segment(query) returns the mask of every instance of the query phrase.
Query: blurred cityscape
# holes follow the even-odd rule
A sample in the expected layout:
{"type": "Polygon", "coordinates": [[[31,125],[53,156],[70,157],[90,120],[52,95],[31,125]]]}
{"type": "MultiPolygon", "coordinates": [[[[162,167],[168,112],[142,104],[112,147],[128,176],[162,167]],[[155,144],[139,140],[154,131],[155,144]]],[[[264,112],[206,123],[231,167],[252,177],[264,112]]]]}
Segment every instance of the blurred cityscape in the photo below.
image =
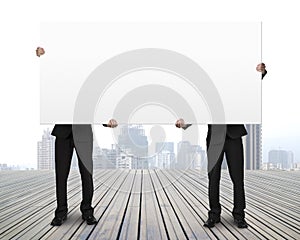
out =
{"type": "MultiPolygon", "coordinates": [[[[153,153],[149,148],[149,142],[142,125],[126,125],[121,127],[120,132],[118,136],[117,143],[111,144],[111,148],[101,148],[94,142],[93,151],[93,161],[95,169],[113,169],[117,168],[130,169],[195,169],[206,170],[207,163],[205,146],[193,145],[188,141],[182,141],[177,143],[173,142],[158,142],[154,143],[155,148],[153,153]]],[[[294,152],[281,149],[274,149],[269,151],[268,156],[268,162],[262,162],[262,134],[261,125],[250,124],[246,126],[248,135],[243,138],[244,144],[245,169],[250,170],[300,170],[300,163],[294,162],[294,152]]],[[[48,169],[54,169],[55,165],[55,158],[54,151],[55,137],[52,136],[50,130],[46,129],[43,133],[41,140],[37,142],[37,170],[48,169]]],[[[0,163],[0,170],[20,170],[19,166],[10,166],[6,163],[0,163]]],[[[74,151],[72,162],[72,169],[77,168],[78,164],[77,156],[74,151]]],[[[226,161],[223,161],[222,168],[227,168],[226,161]]]]}

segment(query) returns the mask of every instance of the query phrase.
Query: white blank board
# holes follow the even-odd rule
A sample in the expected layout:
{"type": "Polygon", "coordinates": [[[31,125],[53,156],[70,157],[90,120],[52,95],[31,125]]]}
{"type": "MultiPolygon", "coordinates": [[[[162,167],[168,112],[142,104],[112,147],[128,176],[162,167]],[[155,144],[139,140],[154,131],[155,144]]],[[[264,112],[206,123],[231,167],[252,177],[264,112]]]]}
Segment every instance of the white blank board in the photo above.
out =
{"type": "Polygon", "coordinates": [[[123,124],[172,124],[179,118],[184,118],[186,122],[201,124],[213,123],[217,124],[226,123],[261,123],[261,74],[255,70],[256,66],[261,60],[261,23],[95,23],[56,23],[41,23],[41,45],[46,51],[45,55],[40,57],[41,65],[41,105],[40,118],[41,124],[65,123],[103,123],[112,118],[123,124]]]}

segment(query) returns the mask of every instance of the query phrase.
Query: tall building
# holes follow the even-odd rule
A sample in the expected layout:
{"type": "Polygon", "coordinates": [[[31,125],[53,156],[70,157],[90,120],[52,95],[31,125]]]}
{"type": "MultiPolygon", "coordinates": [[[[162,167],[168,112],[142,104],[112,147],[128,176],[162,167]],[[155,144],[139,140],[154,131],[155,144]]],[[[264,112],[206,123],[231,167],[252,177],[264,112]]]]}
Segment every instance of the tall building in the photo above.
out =
{"type": "Polygon", "coordinates": [[[155,153],[156,153],[152,160],[149,164],[149,168],[167,169],[174,168],[175,166],[175,162],[174,143],[172,142],[157,142],[155,146],[155,153]]]}
{"type": "Polygon", "coordinates": [[[293,165],[294,157],[292,152],[291,151],[279,150],[270,150],[268,154],[268,162],[274,167],[272,168],[283,170],[288,170],[293,169],[293,165]]]}
{"type": "Polygon", "coordinates": [[[300,168],[300,162],[294,162],[293,166],[294,170],[298,170],[299,172],[300,168]]]}
{"type": "MultiPolygon", "coordinates": [[[[37,154],[38,162],[37,160],[38,165],[37,169],[43,170],[41,169],[48,170],[55,169],[55,137],[51,135],[51,131],[47,128],[48,129],[43,131],[42,140],[37,142],[37,154]]],[[[73,152],[71,164],[71,169],[77,169],[78,167],[78,160],[77,155],[75,149],[73,152]]]]}
{"type": "Polygon", "coordinates": [[[95,169],[112,169],[116,168],[116,164],[117,152],[114,144],[113,143],[111,149],[101,148],[95,144],[93,148],[93,165],[95,169]]]}
{"type": "Polygon", "coordinates": [[[0,162],[0,170],[10,170],[7,164],[5,163],[1,164],[0,162]]]}
{"type": "Polygon", "coordinates": [[[41,141],[38,141],[37,146],[37,169],[54,169],[55,167],[55,158],[54,151],[55,137],[52,136],[48,128],[47,130],[44,130],[41,141]]]}
{"type": "MultiPolygon", "coordinates": [[[[12,165],[9,166],[8,164],[4,163],[0,163],[0,171],[5,170],[20,170],[19,166],[17,165],[18,166],[12,165]]],[[[29,170],[28,168],[25,169],[29,170]]],[[[34,168],[30,169],[31,170],[34,170],[32,169],[34,168]]]]}
{"type": "Polygon", "coordinates": [[[174,152],[174,142],[157,142],[155,146],[155,152],[158,153],[164,150],[167,151],[175,153],[174,152]]]}
{"type": "Polygon", "coordinates": [[[103,157],[102,151],[100,147],[96,145],[93,145],[93,156],[92,154],[93,160],[93,168],[95,169],[106,168],[106,163],[107,162],[103,161],[102,155],[103,157]]]}
{"type": "Polygon", "coordinates": [[[120,136],[119,134],[118,138],[117,151],[118,156],[123,154],[128,154],[133,157],[131,165],[132,170],[133,169],[145,169],[149,168],[148,147],[148,143],[147,136],[145,136],[145,131],[142,127],[141,125],[126,125],[121,128],[120,136]]]}
{"type": "Polygon", "coordinates": [[[136,168],[133,166],[134,162],[134,158],[133,154],[131,154],[127,152],[122,152],[117,156],[116,160],[117,168],[132,169],[136,168]]]}
{"type": "Polygon", "coordinates": [[[192,155],[193,160],[191,164],[191,168],[195,169],[206,170],[207,168],[207,160],[206,153],[202,148],[200,145],[193,145],[191,146],[192,150],[193,156],[192,155]]]}
{"type": "Polygon", "coordinates": [[[157,153],[153,159],[153,161],[151,165],[149,166],[150,168],[165,169],[169,169],[174,168],[175,164],[175,153],[167,150],[162,150],[161,152],[157,153]]]}
{"type": "Polygon", "coordinates": [[[176,164],[176,168],[179,169],[185,169],[190,168],[190,165],[192,161],[191,150],[191,145],[189,141],[182,141],[177,144],[177,151],[176,164]]]}
{"type": "Polygon", "coordinates": [[[197,168],[198,169],[202,169],[204,168],[206,159],[204,150],[202,150],[201,146],[197,145],[191,145],[189,141],[182,141],[178,143],[177,148],[177,155],[176,168],[181,169],[186,169],[190,168],[193,169],[197,168]]]}
{"type": "Polygon", "coordinates": [[[288,151],[288,162],[290,166],[290,169],[294,169],[295,168],[295,164],[294,159],[295,161],[294,157],[294,153],[292,151],[288,151]]]}
{"type": "Polygon", "coordinates": [[[256,170],[261,169],[262,163],[262,129],[260,124],[246,124],[245,126],[247,130],[248,134],[247,135],[244,139],[244,151],[245,165],[245,169],[254,170],[256,170]]]}

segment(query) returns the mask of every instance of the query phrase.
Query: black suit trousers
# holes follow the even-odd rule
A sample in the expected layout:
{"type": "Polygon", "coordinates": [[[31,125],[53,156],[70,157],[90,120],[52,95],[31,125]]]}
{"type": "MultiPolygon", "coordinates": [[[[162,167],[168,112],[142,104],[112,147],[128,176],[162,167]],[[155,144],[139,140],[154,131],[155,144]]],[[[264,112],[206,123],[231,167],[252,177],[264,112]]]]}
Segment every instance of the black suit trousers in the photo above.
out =
{"type": "Polygon", "coordinates": [[[85,141],[74,144],[73,134],[70,134],[70,136],[66,138],[56,137],[55,144],[55,161],[56,183],[57,208],[55,212],[55,216],[59,217],[64,215],[68,212],[67,197],[67,181],[70,169],[73,152],[75,148],[78,159],[79,170],[81,175],[82,187],[82,201],[80,207],[82,214],[87,216],[93,214],[93,209],[91,205],[92,201],[93,193],[93,187],[92,170],[90,166],[92,166],[92,153],[93,143],[92,136],[90,141],[85,141]],[[84,152],[84,154],[79,154],[79,151],[84,152]]]}
{"type": "Polygon", "coordinates": [[[219,218],[221,211],[221,207],[219,199],[220,193],[219,194],[220,188],[221,166],[225,153],[226,157],[227,163],[230,176],[233,183],[234,199],[234,205],[232,213],[235,219],[243,219],[245,216],[244,212],[245,206],[244,177],[244,162],[243,149],[242,138],[240,137],[232,139],[227,136],[226,137],[223,149],[216,163],[216,164],[208,174],[209,182],[209,192],[208,190],[209,198],[209,203],[210,207],[209,216],[214,219],[219,218]]]}

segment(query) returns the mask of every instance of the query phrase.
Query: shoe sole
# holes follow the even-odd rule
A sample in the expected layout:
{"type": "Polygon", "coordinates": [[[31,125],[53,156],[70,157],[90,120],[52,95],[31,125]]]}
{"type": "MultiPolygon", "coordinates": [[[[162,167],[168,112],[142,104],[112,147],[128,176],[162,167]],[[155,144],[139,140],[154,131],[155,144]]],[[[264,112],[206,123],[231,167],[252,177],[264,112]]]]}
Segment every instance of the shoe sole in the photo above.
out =
{"type": "Polygon", "coordinates": [[[52,222],[49,224],[52,226],[61,226],[63,223],[64,222],[66,221],[67,217],[64,217],[62,220],[61,224],[52,224],[52,222]]]}
{"type": "Polygon", "coordinates": [[[206,227],[208,228],[212,228],[216,226],[214,225],[221,222],[220,220],[221,219],[217,220],[213,226],[209,226],[205,224],[202,225],[206,227]]]}
{"type": "Polygon", "coordinates": [[[87,225],[93,225],[97,224],[97,222],[91,223],[87,222],[87,225]]]}
{"type": "Polygon", "coordinates": [[[237,222],[235,221],[234,220],[235,225],[239,228],[248,228],[248,225],[244,226],[239,226],[237,222]]]}
{"type": "Polygon", "coordinates": [[[82,219],[87,222],[87,225],[95,225],[98,221],[92,223],[87,221],[82,215],[82,219]]]}
{"type": "Polygon", "coordinates": [[[247,226],[238,226],[237,224],[237,227],[242,229],[243,228],[248,228],[248,224],[247,226]]]}

